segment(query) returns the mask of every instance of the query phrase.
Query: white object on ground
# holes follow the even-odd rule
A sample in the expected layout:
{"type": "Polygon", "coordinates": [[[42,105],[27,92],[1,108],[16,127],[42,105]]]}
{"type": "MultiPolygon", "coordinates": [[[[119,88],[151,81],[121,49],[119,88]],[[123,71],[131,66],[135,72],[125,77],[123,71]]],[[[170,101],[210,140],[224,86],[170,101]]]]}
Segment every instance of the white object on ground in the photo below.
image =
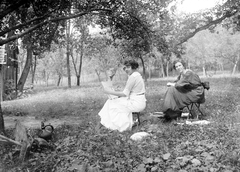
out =
{"type": "Polygon", "coordinates": [[[134,133],[130,138],[135,141],[139,141],[145,137],[150,136],[150,134],[146,132],[136,132],[138,133],[134,133]]]}
{"type": "Polygon", "coordinates": [[[210,121],[204,120],[198,120],[200,121],[196,121],[190,122],[192,121],[186,121],[186,124],[189,125],[206,125],[212,123],[210,121]]]}
{"type": "Polygon", "coordinates": [[[163,115],[165,113],[161,112],[153,112],[156,114],[162,114],[163,115]]]}
{"type": "Polygon", "coordinates": [[[151,115],[150,116],[162,118],[160,117],[164,117],[164,113],[162,112],[154,112],[149,114],[151,115]]]}
{"type": "Polygon", "coordinates": [[[183,113],[182,112],[181,117],[189,117],[190,113],[183,113]]]}

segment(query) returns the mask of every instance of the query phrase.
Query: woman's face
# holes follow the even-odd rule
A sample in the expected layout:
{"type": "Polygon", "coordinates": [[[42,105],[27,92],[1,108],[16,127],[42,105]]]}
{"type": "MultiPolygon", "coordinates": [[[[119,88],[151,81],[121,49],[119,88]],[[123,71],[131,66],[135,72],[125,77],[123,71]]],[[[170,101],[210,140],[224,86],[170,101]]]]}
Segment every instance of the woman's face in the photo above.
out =
{"type": "Polygon", "coordinates": [[[180,73],[182,73],[184,71],[184,67],[182,63],[181,62],[177,62],[175,65],[176,70],[180,73]]]}
{"type": "Polygon", "coordinates": [[[125,72],[129,75],[131,75],[133,72],[133,70],[131,66],[124,66],[124,68],[123,68],[125,72]]]}

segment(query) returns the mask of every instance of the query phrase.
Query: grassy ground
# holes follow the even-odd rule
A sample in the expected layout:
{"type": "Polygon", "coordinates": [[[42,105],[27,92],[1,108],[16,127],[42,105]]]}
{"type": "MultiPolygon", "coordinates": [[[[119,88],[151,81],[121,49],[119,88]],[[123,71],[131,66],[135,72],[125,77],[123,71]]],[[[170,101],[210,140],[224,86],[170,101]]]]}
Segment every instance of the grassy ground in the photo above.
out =
{"type": "MultiPolygon", "coordinates": [[[[14,147],[5,145],[0,153],[6,171],[36,171],[47,172],[54,171],[58,172],[73,171],[118,171],[122,172],[137,171],[141,172],[148,171],[179,172],[194,171],[207,171],[211,172],[224,171],[222,172],[240,171],[240,135],[239,131],[240,127],[240,78],[210,78],[202,80],[210,81],[210,90],[206,92],[206,102],[202,107],[206,114],[206,118],[212,122],[211,124],[202,126],[176,125],[174,123],[166,124],[155,118],[150,118],[149,114],[157,111],[161,111],[161,105],[162,99],[166,90],[166,84],[169,80],[155,80],[150,81],[146,84],[147,90],[147,106],[141,117],[142,121],[146,121],[140,126],[135,128],[131,131],[121,133],[104,129],[99,136],[94,130],[97,118],[97,114],[106,100],[106,96],[101,92],[101,88],[99,84],[84,85],[80,88],[74,88],[70,89],[64,88],[52,89],[37,91],[27,98],[2,103],[4,113],[4,117],[20,115],[24,117],[33,116],[37,119],[59,119],[63,121],[67,119],[72,125],[60,125],[56,126],[53,142],[56,149],[53,151],[46,150],[39,153],[31,153],[22,164],[17,164],[16,157],[13,151],[14,147]],[[151,133],[151,136],[139,142],[132,141],[130,137],[133,133],[138,131],[145,131],[151,133]]],[[[122,87],[124,83],[117,83],[122,87]]],[[[11,137],[10,130],[8,130],[9,136],[11,137]]]]}

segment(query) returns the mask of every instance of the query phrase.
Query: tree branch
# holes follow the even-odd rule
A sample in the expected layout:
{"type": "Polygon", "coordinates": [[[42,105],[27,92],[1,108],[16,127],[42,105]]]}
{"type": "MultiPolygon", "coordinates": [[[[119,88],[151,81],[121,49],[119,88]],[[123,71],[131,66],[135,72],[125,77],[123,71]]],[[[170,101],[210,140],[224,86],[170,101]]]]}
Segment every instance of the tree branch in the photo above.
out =
{"type": "Polygon", "coordinates": [[[1,10],[0,15],[0,19],[2,19],[8,14],[9,14],[17,9],[26,3],[26,0],[18,0],[18,1],[9,6],[8,8],[1,10]]]}
{"type": "Polygon", "coordinates": [[[237,10],[235,11],[226,13],[225,15],[215,20],[214,20],[207,24],[194,30],[193,32],[188,34],[187,36],[182,39],[180,39],[180,41],[176,44],[175,44],[174,48],[178,47],[177,46],[182,44],[186,42],[191,38],[195,36],[195,34],[196,34],[201,31],[209,28],[210,26],[215,25],[221,22],[225,19],[233,16],[239,11],[237,10]]]}
{"type": "Polygon", "coordinates": [[[2,135],[0,135],[0,141],[7,142],[8,142],[21,146],[23,145],[19,142],[11,139],[2,135]]]}
{"type": "Polygon", "coordinates": [[[0,39],[0,46],[1,46],[7,43],[15,40],[21,37],[22,37],[27,34],[40,27],[43,25],[48,23],[48,21],[43,21],[45,22],[42,22],[34,26],[29,29],[28,29],[23,32],[19,34],[17,34],[5,39],[0,39]]]}
{"type": "MultiPolygon", "coordinates": [[[[48,19],[47,21],[44,21],[36,25],[35,25],[21,33],[15,35],[8,38],[2,39],[0,39],[0,46],[1,46],[11,41],[13,41],[21,37],[22,37],[27,34],[44,25],[51,22],[57,22],[62,20],[66,20],[83,16],[84,15],[88,14],[94,11],[104,11],[108,12],[112,10],[110,9],[90,9],[90,10],[73,15],[57,17],[57,18],[48,19]]],[[[21,27],[26,26],[32,22],[34,21],[29,21],[21,25],[21,27]]],[[[37,19],[32,19],[35,21],[40,20],[40,18],[35,18],[37,19]]],[[[11,28],[10,27],[9,31],[14,30],[15,27],[11,28]]],[[[20,26],[17,27],[20,28],[20,26]]],[[[2,36],[1,33],[0,36],[2,36]]]]}
{"type": "Polygon", "coordinates": [[[25,23],[17,25],[11,28],[9,28],[1,32],[0,31],[0,36],[3,36],[7,33],[13,30],[15,30],[25,26],[29,25],[33,22],[45,19],[47,16],[48,15],[43,15],[45,16],[40,17],[30,20],[25,23]]]}

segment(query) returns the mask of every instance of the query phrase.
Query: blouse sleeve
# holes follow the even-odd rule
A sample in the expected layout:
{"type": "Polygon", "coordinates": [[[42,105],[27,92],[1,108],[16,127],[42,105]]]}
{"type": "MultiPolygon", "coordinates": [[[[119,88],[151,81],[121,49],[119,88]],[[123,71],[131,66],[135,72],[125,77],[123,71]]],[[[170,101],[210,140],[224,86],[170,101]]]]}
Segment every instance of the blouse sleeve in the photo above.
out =
{"type": "Polygon", "coordinates": [[[124,88],[123,92],[126,96],[130,96],[129,95],[131,91],[134,86],[135,82],[135,77],[131,76],[129,76],[129,77],[126,84],[125,88],[124,88]]]}

